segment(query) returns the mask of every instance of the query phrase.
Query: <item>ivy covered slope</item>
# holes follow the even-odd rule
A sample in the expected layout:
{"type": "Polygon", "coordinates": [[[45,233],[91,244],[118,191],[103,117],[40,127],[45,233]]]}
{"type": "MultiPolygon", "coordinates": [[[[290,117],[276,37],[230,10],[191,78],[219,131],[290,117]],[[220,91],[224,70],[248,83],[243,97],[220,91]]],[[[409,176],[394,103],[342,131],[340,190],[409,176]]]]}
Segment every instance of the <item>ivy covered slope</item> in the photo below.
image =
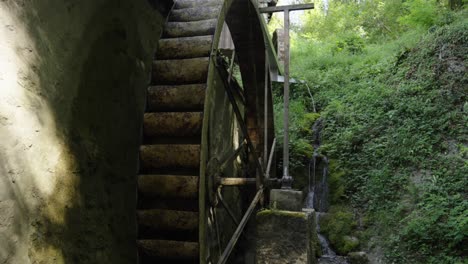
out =
{"type": "Polygon", "coordinates": [[[343,253],[359,248],[370,251],[380,251],[389,263],[467,263],[468,245],[468,80],[467,72],[468,40],[468,16],[464,10],[457,14],[453,14],[442,24],[432,26],[419,35],[408,32],[383,44],[369,44],[356,37],[348,37],[331,45],[297,41],[293,55],[294,72],[309,82],[323,120],[324,126],[320,151],[331,159],[330,186],[332,207],[324,229],[332,243],[343,253]],[[345,238],[351,236],[359,237],[360,245],[348,245],[345,238]]]}

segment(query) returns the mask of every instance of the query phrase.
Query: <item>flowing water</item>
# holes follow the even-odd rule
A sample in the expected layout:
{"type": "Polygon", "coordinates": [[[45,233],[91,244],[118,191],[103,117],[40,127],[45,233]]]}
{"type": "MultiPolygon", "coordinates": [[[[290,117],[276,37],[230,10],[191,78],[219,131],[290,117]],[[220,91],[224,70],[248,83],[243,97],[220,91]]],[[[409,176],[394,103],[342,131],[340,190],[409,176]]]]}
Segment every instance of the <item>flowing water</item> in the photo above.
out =
{"type": "Polygon", "coordinates": [[[321,143],[320,141],[322,125],[321,119],[318,119],[314,124],[312,128],[314,135],[313,145],[314,147],[314,152],[311,160],[309,163],[309,179],[308,194],[305,203],[305,207],[313,209],[316,211],[316,228],[319,241],[322,251],[322,255],[319,259],[319,264],[346,264],[348,263],[345,258],[336,254],[330,246],[328,241],[325,236],[320,233],[320,217],[327,212],[329,207],[328,200],[328,195],[329,193],[327,180],[328,174],[328,168],[329,162],[327,157],[319,154],[318,151],[321,143]]]}

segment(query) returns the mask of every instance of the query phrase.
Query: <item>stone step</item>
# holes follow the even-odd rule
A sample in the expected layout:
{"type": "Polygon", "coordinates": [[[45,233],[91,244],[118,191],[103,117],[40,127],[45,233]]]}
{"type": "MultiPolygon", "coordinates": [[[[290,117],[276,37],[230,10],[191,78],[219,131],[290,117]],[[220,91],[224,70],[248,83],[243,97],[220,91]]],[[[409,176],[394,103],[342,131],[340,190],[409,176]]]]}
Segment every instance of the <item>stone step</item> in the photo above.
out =
{"type": "Polygon", "coordinates": [[[199,176],[167,175],[138,175],[138,188],[139,192],[148,197],[168,198],[191,199],[196,199],[198,196],[198,186],[199,176]]]}
{"type": "Polygon", "coordinates": [[[165,240],[138,240],[138,247],[145,253],[150,256],[162,258],[170,260],[181,260],[190,259],[197,260],[199,252],[199,247],[198,243],[194,242],[179,241],[165,240]]]}
{"type": "Polygon", "coordinates": [[[143,121],[143,132],[145,137],[169,136],[172,137],[187,137],[200,136],[201,132],[203,116],[203,112],[155,112],[151,113],[145,113],[143,121]]]}
{"type": "Polygon", "coordinates": [[[188,58],[205,57],[209,56],[211,50],[212,44],[212,35],[202,36],[187,37],[173,38],[159,39],[159,45],[158,50],[156,54],[156,59],[179,59],[188,58]]]}
{"type": "Polygon", "coordinates": [[[213,6],[220,5],[224,2],[221,0],[177,0],[176,2],[175,0],[174,10],[179,9],[195,7],[208,6],[213,6]]]}
{"type": "Polygon", "coordinates": [[[165,168],[192,168],[194,169],[199,168],[200,162],[200,145],[184,144],[177,145],[177,144],[159,144],[155,145],[142,145],[140,148],[140,167],[144,172],[165,168]]]}
{"type": "Polygon", "coordinates": [[[209,57],[203,57],[201,58],[182,59],[174,60],[159,60],[153,61],[153,68],[152,79],[155,84],[180,84],[201,83],[205,83],[207,78],[208,67],[209,61],[209,57]]]}
{"type": "Polygon", "coordinates": [[[160,230],[165,232],[176,231],[196,231],[198,228],[198,224],[199,220],[198,216],[198,212],[179,211],[171,210],[166,210],[153,209],[149,210],[137,210],[137,221],[140,228],[150,229],[155,230],[160,230]]]}
{"type": "Polygon", "coordinates": [[[206,20],[195,21],[189,22],[167,22],[163,32],[163,37],[168,38],[189,37],[194,36],[198,36],[213,35],[215,31],[215,28],[217,24],[217,19],[208,19],[206,20]]]}
{"type": "Polygon", "coordinates": [[[147,92],[147,108],[149,112],[158,111],[199,111],[203,110],[206,88],[206,84],[189,84],[191,85],[157,86],[149,86],[147,92]]]}
{"type": "Polygon", "coordinates": [[[174,9],[169,16],[169,22],[182,22],[197,21],[217,18],[220,12],[221,6],[219,5],[215,5],[213,6],[201,6],[179,9],[174,9]]]}

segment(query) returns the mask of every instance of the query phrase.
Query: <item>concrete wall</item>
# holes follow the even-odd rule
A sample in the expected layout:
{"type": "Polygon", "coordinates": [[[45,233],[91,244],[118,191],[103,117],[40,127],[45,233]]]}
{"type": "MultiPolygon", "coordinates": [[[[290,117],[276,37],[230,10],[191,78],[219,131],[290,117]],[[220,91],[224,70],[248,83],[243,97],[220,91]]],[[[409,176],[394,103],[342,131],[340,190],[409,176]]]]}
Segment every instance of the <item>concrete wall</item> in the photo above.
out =
{"type": "Polygon", "coordinates": [[[163,25],[163,16],[144,0],[48,0],[1,0],[0,5],[0,263],[135,263],[135,207],[137,156],[145,90],[148,82],[152,56],[163,25]]]}

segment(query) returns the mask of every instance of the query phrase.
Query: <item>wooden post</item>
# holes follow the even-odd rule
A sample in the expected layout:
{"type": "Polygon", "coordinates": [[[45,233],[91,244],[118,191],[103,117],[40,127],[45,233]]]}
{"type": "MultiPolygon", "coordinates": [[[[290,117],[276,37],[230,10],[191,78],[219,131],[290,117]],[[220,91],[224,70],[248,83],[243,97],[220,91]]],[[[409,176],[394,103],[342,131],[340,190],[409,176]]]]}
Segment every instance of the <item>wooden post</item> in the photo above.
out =
{"type": "Polygon", "coordinates": [[[265,167],[265,171],[267,166],[268,158],[268,93],[269,87],[268,76],[269,72],[268,65],[268,53],[266,49],[265,51],[265,74],[264,95],[264,151],[263,164],[265,167]]]}
{"type": "Polygon", "coordinates": [[[315,5],[311,4],[300,4],[298,5],[277,6],[271,7],[261,8],[259,9],[260,13],[284,12],[284,30],[283,34],[284,40],[284,118],[283,122],[284,126],[283,157],[283,176],[281,181],[283,189],[290,189],[292,185],[293,178],[289,174],[289,94],[290,90],[289,83],[290,78],[289,74],[290,52],[290,44],[289,29],[290,25],[289,20],[289,11],[300,10],[313,9],[315,5]]]}
{"type": "Polygon", "coordinates": [[[283,94],[284,100],[284,131],[283,154],[283,169],[282,188],[290,189],[292,184],[292,178],[289,174],[289,64],[290,56],[289,52],[290,48],[289,40],[290,42],[289,33],[289,9],[285,8],[284,11],[284,31],[283,35],[284,39],[284,96],[283,94]]]}

